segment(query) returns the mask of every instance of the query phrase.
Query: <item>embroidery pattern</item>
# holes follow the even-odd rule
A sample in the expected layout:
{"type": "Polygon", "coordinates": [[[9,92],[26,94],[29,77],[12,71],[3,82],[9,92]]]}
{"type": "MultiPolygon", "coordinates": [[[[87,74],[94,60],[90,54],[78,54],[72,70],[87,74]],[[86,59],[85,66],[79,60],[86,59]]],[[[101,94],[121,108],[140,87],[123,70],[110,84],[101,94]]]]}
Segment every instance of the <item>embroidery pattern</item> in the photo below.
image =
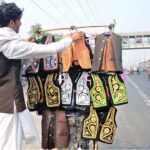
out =
{"type": "Polygon", "coordinates": [[[114,105],[123,104],[128,102],[127,94],[125,84],[120,81],[119,80],[118,76],[116,75],[114,76],[109,76],[108,81],[111,94],[114,105]]]}
{"type": "Polygon", "coordinates": [[[27,92],[28,99],[27,104],[29,109],[34,109],[35,108],[35,104],[36,106],[40,101],[40,92],[37,81],[36,81],[35,77],[30,77],[28,78],[29,84],[29,86],[27,92]]]}
{"type": "Polygon", "coordinates": [[[90,100],[89,87],[88,89],[86,82],[87,84],[87,79],[88,73],[87,72],[83,72],[77,83],[77,88],[76,99],[76,103],[77,105],[86,106],[90,106],[90,100]]]}
{"type": "Polygon", "coordinates": [[[97,115],[96,110],[95,111],[91,105],[90,110],[90,115],[84,120],[83,125],[83,138],[94,139],[98,136],[97,135],[99,124],[99,120],[97,115]]]}
{"type": "Polygon", "coordinates": [[[103,142],[111,144],[113,141],[116,131],[117,126],[116,125],[115,121],[116,109],[113,107],[112,106],[109,110],[105,123],[103,125],[99,125],[101,126],[99,138],[101,142],[102,140],[103,142]]]}
{"type": "Polygon", "coordinates": [[[48,107],[56,107],[60,105],[60,89],[56,86],[55,86],[53,81],[54,75],[55,74],[49,74],[46,79],[44,87],[45,93],[46,103],[48,107]]]}
{"type": "Polygon", "coordinates": [[[56,52],[55,54],[51,54],[50,56],[44,58],[43,61],[44,70],[48,71],[49,70],[54,70],[58,69],[58,55],[56,52]]]}
{"type": "Polygon", "coordinates": [[[96,108],[107,106],[107,103],[105,90],[103,86],[103,83],[102,82],[97,74],[91,74],[91,76],[93,80],[93,86],[91,90],[90,91],[91,98],[93,103],[93,107],[96,108]]]}
{"type": "Polygon", "coordinates": [[[63,74],[64,78],[64,82],[61,86],[61,97],[63,98],[61,98],[63,106],[64,105],[71,105],[72,95],[72,90],[73,86],[72,81],[68,73],[64,73],[66,74],[63,74]]]}

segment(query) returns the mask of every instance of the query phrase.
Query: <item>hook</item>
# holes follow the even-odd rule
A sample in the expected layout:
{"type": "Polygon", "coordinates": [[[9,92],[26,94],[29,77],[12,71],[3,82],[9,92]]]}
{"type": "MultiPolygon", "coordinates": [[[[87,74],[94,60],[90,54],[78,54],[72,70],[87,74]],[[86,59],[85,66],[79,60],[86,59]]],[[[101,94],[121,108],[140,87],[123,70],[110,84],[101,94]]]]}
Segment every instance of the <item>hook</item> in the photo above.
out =
{"type": "Polygon", "coordinates": [[[77,32],[77,27],[75,26],[70,26],[70,30],[76,30],[77,32]]]}
{"type": "Polygon", "coordinates": [[[115,27],[116,23],[115,19],[114,18],[113,23],[112,23],[107,27],[111,30],[115,27]]]}

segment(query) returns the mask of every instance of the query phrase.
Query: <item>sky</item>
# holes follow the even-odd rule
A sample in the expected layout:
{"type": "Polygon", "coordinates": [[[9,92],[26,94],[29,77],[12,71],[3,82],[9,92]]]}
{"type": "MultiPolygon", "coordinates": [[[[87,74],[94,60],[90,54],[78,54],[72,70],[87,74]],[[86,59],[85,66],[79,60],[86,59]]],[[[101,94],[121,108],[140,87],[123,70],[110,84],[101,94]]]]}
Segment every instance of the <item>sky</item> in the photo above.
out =
{"type": "MultiPolygon", "coordinates": [[[[56,28],[69,27],[73,25],[77,26],[100,25],[108,25],[115,20],[116,24],[114,31],[115,33],[132,32],[141,32],[150,31],[150,13],[149,15],[150,0],[5,0],[5,2],[15,2],[19,7],[24,8],[22,19],[22,25],[20,29],[20,33],[19,34],[23,37],[29,37],[28,33],[32,25],[37,23],[41,24],[43,30],[48,29],[56,28]]],[[[140,61],[150,58],[150,50],[132,50],[130,51],[123,51],[123,64],[126,68],[126,66],[134,66],[140,61]]],[[[96,33],[101,33],[107,30],[106,28],[88,28],[81,31],[96,33]]],[[[65,30],[66,31],[56,31],[62,33],[70,32],[65,30]]]]}

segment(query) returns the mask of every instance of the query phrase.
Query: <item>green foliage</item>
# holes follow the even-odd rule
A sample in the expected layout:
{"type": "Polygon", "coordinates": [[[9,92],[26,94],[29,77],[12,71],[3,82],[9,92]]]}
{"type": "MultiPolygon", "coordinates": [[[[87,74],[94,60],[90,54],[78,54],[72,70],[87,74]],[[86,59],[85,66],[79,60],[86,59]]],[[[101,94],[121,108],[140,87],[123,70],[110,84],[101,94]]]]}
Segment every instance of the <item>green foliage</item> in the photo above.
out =
{"type": "Polygon", "coordinates": [[[29,35],[34,35],[38,32],[36,31],[40,31],[42,29],[41,24],[37,23],[36,24],[31,26],[29,33],[28,31],[29,35]]]}

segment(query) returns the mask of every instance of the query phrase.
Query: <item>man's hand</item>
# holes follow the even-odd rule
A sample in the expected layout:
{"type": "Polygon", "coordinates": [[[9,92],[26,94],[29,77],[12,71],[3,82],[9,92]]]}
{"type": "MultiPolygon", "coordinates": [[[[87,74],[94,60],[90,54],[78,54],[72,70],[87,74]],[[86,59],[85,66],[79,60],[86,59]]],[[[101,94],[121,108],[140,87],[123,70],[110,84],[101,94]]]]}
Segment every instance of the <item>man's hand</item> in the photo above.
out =
{"type": "Polygon", "coordinates": [[[84,32],[77,32],[73,33],[70,37],[74,40],[72,41],[76,41],[82,39],[84,36],[84,32]]]}
{"type": "Polygon", "coordinates": [[[30,37],[24,41],[30,42],[34,42],[35,40],[33,36],[30,37]]]}

